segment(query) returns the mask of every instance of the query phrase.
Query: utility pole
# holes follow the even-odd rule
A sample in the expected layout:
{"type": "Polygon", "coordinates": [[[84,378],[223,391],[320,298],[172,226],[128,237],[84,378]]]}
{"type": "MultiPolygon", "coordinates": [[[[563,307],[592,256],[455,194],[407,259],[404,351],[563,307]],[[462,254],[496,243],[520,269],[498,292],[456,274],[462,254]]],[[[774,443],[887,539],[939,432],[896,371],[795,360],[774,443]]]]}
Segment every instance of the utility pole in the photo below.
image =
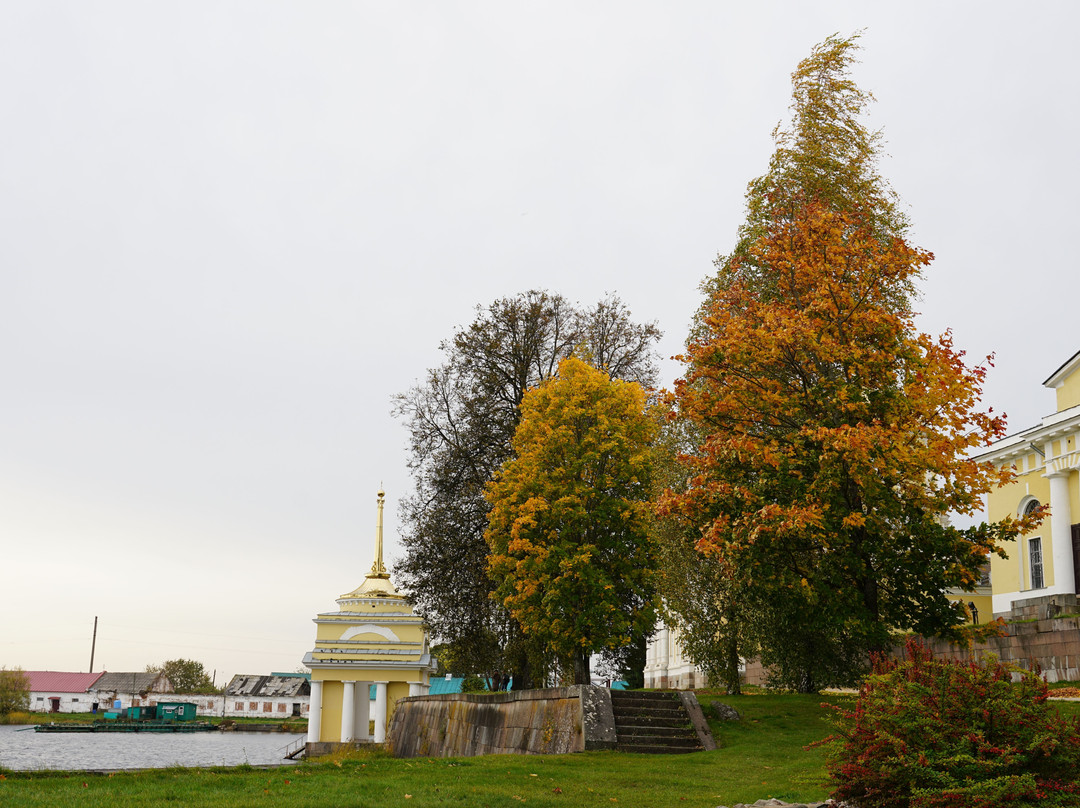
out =
{"type": "Polygon", "coordinates": [[[96,637],[98,621],[98,616],[95,616],[94,621],[94,626],[92,640],[92,644],[90,660],[89,671],[91,673],[93,672],[95,651],[96,647],[96,637]]]}

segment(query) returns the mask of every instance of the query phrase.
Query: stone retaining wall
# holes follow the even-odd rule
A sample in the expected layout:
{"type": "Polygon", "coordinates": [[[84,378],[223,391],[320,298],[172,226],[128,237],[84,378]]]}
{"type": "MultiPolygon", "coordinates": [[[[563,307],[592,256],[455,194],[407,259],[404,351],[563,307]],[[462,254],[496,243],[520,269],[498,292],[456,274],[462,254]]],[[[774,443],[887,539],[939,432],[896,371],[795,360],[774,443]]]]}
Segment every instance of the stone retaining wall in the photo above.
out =
{"type": "Polygon", "coordinates": [[[396,757],[445,757],[490,754],[555,754],[614,747],[616,740],[609,692],[604,688],[589,685],[491,694],[450,694],[407,697],[397,703],[387,738],[389,748],[396,757]]]}
{"type": "Polygon", "coordinates": [[[1080,616],[1060,617],[1056,615],[1078,612],[1077,595],[1056,595],[1015,602],[1012,613],[1003,616],[1009,619],[1026,621],[1006,623],[1006,636],[990,638],[974,645],[971,651],[953,646],[942,640],[925,641],[936,658],[979,659],[991,652],[1002,662],[1029,669],[1037,665],[1048,682],[1080,680],[1080,616]]]}

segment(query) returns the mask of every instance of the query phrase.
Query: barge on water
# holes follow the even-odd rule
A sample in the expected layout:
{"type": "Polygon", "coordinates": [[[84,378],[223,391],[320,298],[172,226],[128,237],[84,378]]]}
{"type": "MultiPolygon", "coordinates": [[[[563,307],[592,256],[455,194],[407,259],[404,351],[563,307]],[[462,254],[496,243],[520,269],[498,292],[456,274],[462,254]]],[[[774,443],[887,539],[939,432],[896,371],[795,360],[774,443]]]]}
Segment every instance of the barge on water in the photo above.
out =
{"type": "Polygon", "coordinates": [[[53,723],[34,726],[35,732],[63,732],[67,733],[110,732],[181,732],[186,733],[216,731],[220,729],[217,725],[202,721],[196,721],[196,705],[183,702],[162,702],[151,706],[131,707],[121,712],[106,712],[104,718],[90,723],[53,723]]]}

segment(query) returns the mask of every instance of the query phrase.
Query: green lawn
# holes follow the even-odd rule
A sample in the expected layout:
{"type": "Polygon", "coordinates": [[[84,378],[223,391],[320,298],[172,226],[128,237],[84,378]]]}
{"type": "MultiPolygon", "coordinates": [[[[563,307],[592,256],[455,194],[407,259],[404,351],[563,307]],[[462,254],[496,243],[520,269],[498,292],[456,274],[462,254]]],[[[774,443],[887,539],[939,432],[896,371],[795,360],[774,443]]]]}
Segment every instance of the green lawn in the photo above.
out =
{"type": "MultiPolygon", "coordinates": [[[[169,769],[109,776],[50,772],[26,773],[0,770],[0,804],[6,808],[68,806],[118,808],[172,804],[211,808],[247,808],[251,806],[285,806],[300,808],[365,808],[447,806],[606,806],[707,808],[775,796],[788,802],[819,800],[827,795],[822,750],[803,748],[830,732],[822,702],[850,705],[848,697],[762,693],[733,698],[705,692],[697,694],[708,716],[712,699],[733,705],[743,716],[742,722],[709,721],[720,748],[714,752],[664,756],[601,752],[556,756],[495,756],[474,758],[397,760],[377,751],[266,770],[243,767],[227,769],[169,769]]],[[[1080,703],[1053,702],[1066,715],[1080,715],[1080,703]]]]}
{"type": "MultiPolygon", "coordinates": [[[[292,806],[316,808],[420,806],[609,806],[621,804],[638,808],[670,806],[710,808],[774,796],[788,801],[822,799],[826,796],[821,750],[802,747],[829,734],[821,696],[757,695],[721,699],[743,713],[741,723],[710,722],[720,747],[716,752],[663,756],[600,752],[558,756],[494,756],[473,758],[397,760],[378,752],[269,770],[248,768],[187,770],[174,769],[96,777],[79,773],[6,773],[0,784],[0,804],[6,808],[65,805],[110,808],[172,804],[218,808],[257,806],[292,806]]],[[[712,695],[700,693],[707,714],[712,695]]]]}

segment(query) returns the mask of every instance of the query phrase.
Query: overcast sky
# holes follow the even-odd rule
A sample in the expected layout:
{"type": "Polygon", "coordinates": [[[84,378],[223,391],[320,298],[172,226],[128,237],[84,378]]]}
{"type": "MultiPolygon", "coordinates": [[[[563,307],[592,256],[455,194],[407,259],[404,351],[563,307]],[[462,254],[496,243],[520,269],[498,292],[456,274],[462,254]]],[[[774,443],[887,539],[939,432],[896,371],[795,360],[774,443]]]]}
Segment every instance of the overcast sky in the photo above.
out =
{"type": "MultiPolygon", "coordinates": [[[[129,2],[1,0],[0,28],[0,666],[87,671],[94,617],[100,616],[95,670],[132,670],[177,656],[198,659],[218,676],[295,670],[314,641],[313,617],[362,581],[372,558],[376,491],[386,485],[388,560],[396,557],[397,500],[410,489],[403,426],[390,416],[391,398],[441,361],[437,344],[472,319],[475,306],[531,288],[547,288],[586,305],[617,292],[639,320],[659,322],[665,357],[679,352],[713,257],[730,249],[743,216],[745,184],[767,168],[773,126],[788,114],[791,70],[824,37],[865,29],[856,80],[878,98],[869,123],[884,129],[890,156],[881,167],[909,208],[915,243],[937,254],[923,285],[921,327],[934,333],[949,328],[972,359],[997,352],[984,403],[1009,414],[1012,431],[1032,425],[1055,405],[1041,382],[1078,349],[1078,201],[1079,7],[1070,2],[653,2],[129,2]]],[[[665,385],[679,372],[666,361],[665,385]]]]}

